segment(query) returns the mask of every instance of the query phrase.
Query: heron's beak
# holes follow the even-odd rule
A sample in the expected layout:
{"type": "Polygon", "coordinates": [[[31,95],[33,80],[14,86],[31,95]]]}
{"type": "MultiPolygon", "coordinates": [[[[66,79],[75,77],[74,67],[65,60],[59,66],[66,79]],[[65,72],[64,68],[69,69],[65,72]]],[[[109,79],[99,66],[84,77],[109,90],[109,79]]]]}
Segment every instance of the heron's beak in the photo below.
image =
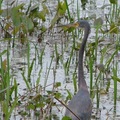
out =
{"type": "Polygon", "coordinates": [[[79,23],[77,21],[76,23],[72,23],[65,25],[66,27],[70,28],[71,27],[75,28],[79,27],[79,23]]]}
{"type": "Polygon", "coordinates": [[[79,23],[77,21],[76,23],[72,23],[60,26],[61,27],[72,28],[70,27],[74,28],[78,28],[79,27],[79,23]]]}

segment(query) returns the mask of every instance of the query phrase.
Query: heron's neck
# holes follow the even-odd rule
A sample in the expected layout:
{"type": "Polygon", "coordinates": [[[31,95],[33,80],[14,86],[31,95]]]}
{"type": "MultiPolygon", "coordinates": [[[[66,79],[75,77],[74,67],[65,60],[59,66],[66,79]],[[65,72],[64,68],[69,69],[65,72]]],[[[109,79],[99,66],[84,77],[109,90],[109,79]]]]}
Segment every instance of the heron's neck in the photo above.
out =
{"type": "Polygon", "coordinates": [[[85,50],[86,43],[90,30],[90,26],[86,26],[84,29],[84,35],[81,46],[79,52],[79,59],[78,72],[78,85],[79,89],[82,87],[87,88],[87,85],[85,80],[84,77],[83,63],[84,50],[85,50]]]}

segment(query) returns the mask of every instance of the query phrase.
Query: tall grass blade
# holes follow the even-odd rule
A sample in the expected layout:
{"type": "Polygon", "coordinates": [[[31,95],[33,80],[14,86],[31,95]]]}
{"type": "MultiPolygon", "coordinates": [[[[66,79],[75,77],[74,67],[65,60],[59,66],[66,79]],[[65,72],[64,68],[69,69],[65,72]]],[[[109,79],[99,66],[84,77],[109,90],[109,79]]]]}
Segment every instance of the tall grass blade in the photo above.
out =
{"type": "Polygon", "coordinates": [[[116,110],[117,98],[117,78],[116,80],[117,77],[118,65],[117,61],[116,64],[115,68],[113,68],[113,76],[114,76],[116,77],[112,77],[114,81],[114,111],[116,114],[116,110]]]}

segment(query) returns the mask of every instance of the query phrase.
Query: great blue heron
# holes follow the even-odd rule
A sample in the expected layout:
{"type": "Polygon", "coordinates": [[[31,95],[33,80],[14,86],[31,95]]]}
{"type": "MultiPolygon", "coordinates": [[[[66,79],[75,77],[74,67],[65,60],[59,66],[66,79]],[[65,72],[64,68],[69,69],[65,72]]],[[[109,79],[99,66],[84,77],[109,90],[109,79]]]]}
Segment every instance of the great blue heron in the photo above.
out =
{"type": "Polygon", "coordinates": [[[65,117],[66,116],[67,116],[71,118],[73,120],[89,120],[91,119],[92,107],[92,103],[90,98],[90,94],[89,94],[86,82],[84,78],[83,63],[83,59],[84,51],[86,44],[87,39],[90,32],[90,24],[85,20],[79,20],[78,22],[71,24],[66,25],[64,26],[71,27],[79,28],[84,28],[84,35],[81,46],[79,50],[79,57],[78,74],[78,86],[79,90],[76,95],[72,98],[68,105],[68,108],[70,109],[66,109],[65,117]]]}

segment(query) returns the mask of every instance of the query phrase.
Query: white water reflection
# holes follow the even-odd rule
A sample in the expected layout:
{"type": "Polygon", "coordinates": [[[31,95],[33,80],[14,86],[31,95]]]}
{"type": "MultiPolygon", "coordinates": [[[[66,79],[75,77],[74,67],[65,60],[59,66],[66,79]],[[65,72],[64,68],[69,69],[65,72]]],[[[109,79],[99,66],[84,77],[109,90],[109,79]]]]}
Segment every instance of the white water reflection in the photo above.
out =
{"type": "MultiPolygon", "coordinates": [[[[43,58],[42,68],[41,79],[41,84],[42,86],[52,84],[54,83],[53,67],[54,69],[56,63],[54,59],[52,63],[52,64],[48,78],[47,82],[45,84],[46,74],[47,70],[48,70],[51,60],[51,56],[53,55],[54,47],[54,42],[57,41],[58,49],[58,51],[61,55],[62,50],[61,49],[61,39],[64,39],[61,34],[60,37],[53,38],[53,36],[48,36],[46,35],[44,39],[43,45],[46,45],[45,50],[43,58]],[[50,44],[45,44],[48,42],[50,44]]],[[[100,111],[101,111],[98,117],[101,117],[101,120],[119,120],[120,118],[120,102],[118,98],[117,104],[117,108],[116,113],[117,117],[113,118],[114,117],[113,114],[114,105],[113,100],[113,94],[114,89],[113,82],[112,80],[109,93],[100,96],[100,111]]],[[[26,86],[21,75],[21,71],[19,70],[19,66],[20,68],[23,66],[17,63],[27,63],[26,53],[26,49],[24,52],[23,49],[24,48],[21,49],[17,47],[16,49],[15,47],[15,51],[14,54],[12,48],[11,51],[11,66],[14,71],[16,71],[15,76],[15,77],[20,85],[19,86],[19,94],[24,94],[24,90],[22,90],[26,88],[26,86]]],[[[91,6],[91,9],[88,3],[86,11],[82,11],[80,7],[81,12],[80,15],[82,17],[88,17],[94,15],[97,17],[95,18],[101,17],[104,21],[105,19],[105,14],[108,14],[109,10],[110,9],[101,9],[102,6],[106,4],[109,8],[109,0],[100,0],[102,1],[97,0],[95,5],[91,6]],[[96,5],[96,11],[94,8],[96,5]]],[[[56,73],[55,82],[61,82],[62,86],[61,86],[60,90],[62,94],[66,94],[65,89],[69,89],[72,94],[74,91],[72,80],[72,74],[70,77],[70,83],[66,83],[66,79],[64,71],[62,64],[61,63],[57,69],[56,68],[56,73]]],[[[41,66],[39,63],[38,58],[36,61],[36,64],[32,73],[31,82],[32,80],[33,85],[35,85],[39,70],[40,70],[41,66]]],[[[70,12],[74,15],[76,20],[77,20],[76,14],[75,16],[77,5],[77,0],[75,0],[73,5],[70,6],[71,11],[70,12]]],[[[64,61],[66,60],[70,53],[72,41],[70,41],[71,43],[67,46],[66,51],[70,51],[64,53],[64,61]]],[[[35,56],[35,51],[34,46],[31,42],[31,48],[30,52],[31,62],[35,56]]],[[[55,1],[49,1],[47,4],[49,3],[49,7],[54,10],[51,10],[55,13],[55,11],[54,11],[56,5],[57,5],[55,1]]],[[[64,113],[64,107],[60,107],[58,112],[60,119],[63,117],[64,113]]],[[[89,37],[90,41],[94,41],[93,38],[95,38],[94,30],[93,27],[93,23],[92,26],[92,32],[90,36],[89,37]]],[[[88,85],[89,87],[89,72],[88,74],[86,70],[85,73],[85,77],[88,85]]],[[[73,59],[73,64],[71,64],[71,74],[73,73],[75,66],[74,60],[73,59]]],[[[51,25],[50,24],[49,22],[51,18],[51,17],[48,16],[48,21],[44,24],[47,26],[51,25]]],[[[30,39],[36,44],[37,44],[36,39],[36,37],[34,37],[30,39]]],[[[40,54],[42,45],[38,45],[37,48],[40,54]]],[[[118,96],[120,96],[120,85],[118,82],[118,96]]],[[[28,4],[29,2],[29,0],[24,1],[24,0],[18,1],[19,3],[23,2],[28,4]]],[[[93,105],[95,109],[96,107],[96,100],[93,100],[93,105]]],[[[120,76],[120,65],[118,62],[119,67],[118,68],[118,72],[120,76]]],[[[56,109],[57,108],[53,109],[53,113],[56,113],[56,109]]],[[[52,86],[50,86],[46,88],[48,89],[52,89],[52,86]]],[[[11,120],[14,120],[14,118],[12,115],[11,120]]],[[[21,118],[20,116],[18,117],[15,118],[17,119],[21,118]]],[[[27,64],[25,69],[27,70],[27,64]]],[[[6,5],[6,3],[8,2],[4,1],[6,5]]],[[[64,42],[68,42],[65,40],[64,40],[64,42]]],[[[60,104],[58,101],[57,103],[60,105],[60,104]]],[[[69,0],[70,2],[71,4],[71,1],[69,0]]],[[[54,16],[52,15],[51,15],[52,17],[54,16]]],[[[91,23],[93,22],[91,21],[90,21],[91,23]]],[[[25,73],[26,75],[28,74],[26,73],[25,73]]],[[[9,5],[11,2],[10,0],[10,2],[9,5]]],[[[33,118],[34,120],[34,115],[33,118]]]]}

